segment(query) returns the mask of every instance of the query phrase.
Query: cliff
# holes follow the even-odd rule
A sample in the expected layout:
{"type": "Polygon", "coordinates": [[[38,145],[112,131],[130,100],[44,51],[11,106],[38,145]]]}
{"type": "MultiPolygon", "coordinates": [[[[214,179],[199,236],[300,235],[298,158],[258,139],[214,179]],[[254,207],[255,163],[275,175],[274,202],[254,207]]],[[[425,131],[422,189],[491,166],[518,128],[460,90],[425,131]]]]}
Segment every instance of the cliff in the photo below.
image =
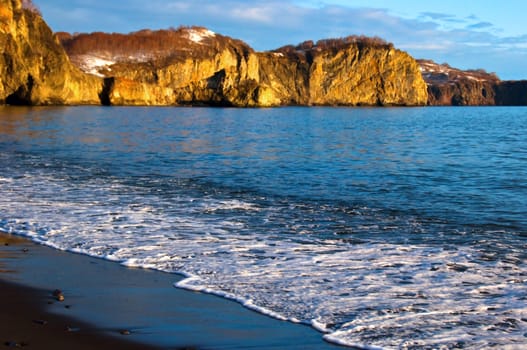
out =
{"type": "Polygon", "coordinates": [[[453,105],[457,106],[472,105],[495,105],[495,96],[494,87],[499,81],[498,77],[494,74],[490,74],[482,70],[473,70],[463,71],[452,67],[447,64],[438,64],[429,60],[417,60],[421,68],[421,71],[428,87],[429,105],[453,105]]]}
{"type": "Polygon", "coordinates": [[[0,103],[32,105],[67,104],[96,104],[100,103],[98,94],[102,86],[102,80],[98,78],[84,74],[71,64],[64,50],[36,9],[29,6],[30,2],[18,0],[0,0],[0,45],[3,49],[3,53],[0,57],[0,103]]]}
{"type": "Polygon", "coordinates": [[[422,105],[427,103],[426,85],[421,76],[417,63],[406,53],[395,49],[388,43],[369,42],[367,38],[350,37],[342,39],[321,41],[308,47],[304,43],[296,47],[288,46],[272,52],[256,52],[243,42],[217,34],[199,26],[161,31],[141,31],[127,35],[98,33],[76,35],[60,34],[61,40],[72,61],[85,71],[106,78],[105,103],[113,105],[129,104],[136,105],[213,105],[246,107],[292,105],[422,105]],[[166,46],[158,46],[158,42],[164,42],[166,46]]]}
{"type": "Polygon", "coordinates": [[[480,70],[461,70],[427,60],[416,60],[381,39],[358,36],[305,42],[296,46],[286,46],[270,52],[257,52],[241,41],[217,34],[201,27],[190,27],[156,31],[144,30],[128,34],[104,33],[78,34],[58,33],[54,35],[30,0],[0,0],[0,45],[4,48],[0,60],[0,104],[47,105],[82,104],[129,105],[208,105],[250,107],[293,105],[342,105],[353,106],[426,105],[527,105],[527,81],[501,81],[496,75],[480,70]]]}
{"type": "Polygon", "coordinates": [[[427,100],[426,86],[419,71],[419,67],[413,58],[406,53],[395,49],[389,44],[364,41],[356,37],[349,37],[344,44],[329,45],[326,49],[323,44],[318,44],[311,49],[313,60],[310,68],[309,81],[310,103],[317,105],[418,105],[425,104],[427,100]]]}
{"type": "Polygon", "coordinates": [[[502,81],[495,86],[495,96],[496,105],[505,106],[527,106],[527,83],[526,79],[521,81],[502,81]]]}
{"type": "Polygon", "coordinates": [[[67,104],[148,105],[208,105],[250,107],[292,105],[422,105],[427,103],[427,88],[414,58],[380,39],[352,36],[345,38],[303,43],[297,46],[287,46],[271,52],[257,52],[241,41],[217,34],[201,27],[190,27],[155,31],[145,30],[128,34],[95,33],[72,35],[65,33],[53,34],[30,0],[0,0],[0,45],[5,48],[0,60],[0,103],[32,105],[67,104]]]}
{"type": "Polygon", "coordinates": [[[448,105],[459,106],[469,106],[496,105],[500,106],[511,105],[527,105],[527,81],[501,81],[494,73],[488,73],[483,70],[462,70],[454,68],[446,64],[438,64],[429,60],[418,60],[423,77],[427,83],[428,95],[428,105],[437,106],[444,106],[448,105]]]}

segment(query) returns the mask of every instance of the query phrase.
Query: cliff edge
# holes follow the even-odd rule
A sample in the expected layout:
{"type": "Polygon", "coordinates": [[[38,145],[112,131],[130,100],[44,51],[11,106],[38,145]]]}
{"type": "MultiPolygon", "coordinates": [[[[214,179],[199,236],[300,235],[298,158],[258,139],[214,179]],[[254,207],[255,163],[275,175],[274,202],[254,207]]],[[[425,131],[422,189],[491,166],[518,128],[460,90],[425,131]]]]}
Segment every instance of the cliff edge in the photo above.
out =
{"type": "Polygon", "coordinates": [[[427,105],[438,106],[510,106],[520,106],[527,105],[527,81],[502,81],[493,73],[489,73],[481,69],[475,70],[462,70],[454,68],[445,63],[438,64],[430,60],[422,60],[417,60],[427,85],[429,99],[427,105]]]}
{"type": "Polygon", "coordinates": [[[106,33],[75,34],[59,33],[54,35],[30,0],[0,0],[0,44],[4,51],[0,58],[0,104],[25,105],[70,105],[77,104],[130,105],[192,105],[258,107],[293,105],[397,106],[440,105],[527,105],[527,81],[502,81],[494,74],[479,70],[462,70],[428,60],[415,60],[405,52],[398,50],[382,39],[360,36],[304,42],[296,46],[291,45],[267,52],[256,52],[242,41],[218,34],[202,27],[185,27],[154,31],[144,30],[128,34],[106,33]]]}
{"type": "Polygon", "coordinates": [[[145,30],[125,35],[121,34],[95,33],[72,35],[60,32],[61,41],[73,62],[85,72],[102,77],[106,82],[105,103],[112,105],[210,105],[248,107],[260,107],[290,105],[367,105],[371,106],[402,105],[423,105],[427,103],[427,91],[416,61],[406,53],[381,40],[354,36],[284,47],[271,52],[256,52],[245,43],[213,32],[203,27],[184,27],[176,29],[153,31],[145,30]]]}
{"type": "MultiPolygon", "coordinates": [[[[289,46],[276,50],[274,54],[286,56],[289,62],[303,62],[301,71],[305,73],[304,79],[307,84],[304,88],[307,92],[307,105],[348,105],[389,106],[398,105],[403,106],[424,105],[427,101],[427,94],[426,85],[419,70],[419,66],[413,58],[405,52],[395,49],[392,44],[388,43],[381,39],[361,36],[349,36],[345,38],[321,40],[317,42],[307,41],[295,47],[289,46]]],[[[277,74],[278,81],[283,80],[277,74]]]]}
{"type": "Polygon", "coordinates": [[[128,34],[93,33],[72,35],[63,32],[54,35],[30,0],[0,0],[0,44],[4,49],[0,62],[0,103],[16,105],[53,105],[86,104],[125,105],[207,105],[249,107],[260,107],[290,105],[342,105],[353,106],[424,105],[428,101],[427,86],[422,77],[417,63],[412,57],[380,39],[352,36],[345,38],[303,43],[297,46],[287,46],[271,52],[257,52],[241,41],[218,34],[200,26],[155,31],[145,30],[128,34]]]}
{"type": "Polygon", "coordinates": [[[84,104],[99,104],[100,100],[98,94],[102,86],[102,80],[98,78],[84,74],[71,64],[64,50],[36,9],[31,6],[31,2],[18,0],[0,0],[0,45],[3,49],[3,53],[0,57],[0,103],[4,103],[16,105],[45,105],[84,104]]]}

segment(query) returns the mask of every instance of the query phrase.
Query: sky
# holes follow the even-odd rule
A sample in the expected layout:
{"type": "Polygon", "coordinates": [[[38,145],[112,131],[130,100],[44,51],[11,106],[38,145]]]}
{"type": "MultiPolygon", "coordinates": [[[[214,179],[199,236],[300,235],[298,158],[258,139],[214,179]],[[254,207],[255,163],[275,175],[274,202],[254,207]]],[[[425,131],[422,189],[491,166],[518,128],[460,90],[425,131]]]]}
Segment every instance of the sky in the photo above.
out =
{"type": "Polygon", "coordinates": [[[503,80],[527,79],[527,0],[444,0],[437,1],[409,0],[196,0],[192,1],[176,0],[135,0],[121,1],[99,0],[33,0],[42,13],[45,20],[54,31],[79,32],[92,32],[97,31],[126,33],[143,29],[165,29],[182,25],[192,25],[203,26],[217,33],[243,40],[257,51],[271,50],[286,45],[300,43],[304,41],[358,35],[377,36],[393,43],[396,48],[406,51],[416,58],[432,59],[438,63],[447,63],[454,67],[464,69],[482,69],[495,73],[503,80]]]}

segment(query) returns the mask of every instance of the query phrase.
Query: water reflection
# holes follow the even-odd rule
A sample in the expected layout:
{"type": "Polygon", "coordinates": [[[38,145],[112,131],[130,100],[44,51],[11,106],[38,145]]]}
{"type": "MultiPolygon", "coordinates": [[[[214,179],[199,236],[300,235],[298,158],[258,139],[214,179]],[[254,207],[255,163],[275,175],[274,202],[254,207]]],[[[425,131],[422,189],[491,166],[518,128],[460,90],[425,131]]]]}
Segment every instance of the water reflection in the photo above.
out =
{"type": "Polygon", "coordinates": [[[114,174],[130,173],[138,175],[152,174],[188,179],[199,178],[237,188],[249,188],[260,191],[319,199],[336,199],[396,209],[414,210],[430,217],[452,217],[472,224],[476,218],[487,224],[513,223],[517,226],[523,226],[527,194],[526,135],[518,132],[525,117],[520,109],[493,108],[491,114],[480,108],[453,109],[449,108],[313,108],[247,109],[100,107],[23,108],[3,107],[0,111],[0,142],[6,149],[25,150],[58,158],[92,163],[114,174]],[[502,120],[494,116],[513,111],[515,116],[504,115],[502,120]]]}
{"type": "Polygon", "coordinates": [[[54,130],[49,129],[48,127],[50,120],[54,120],[55,118],[53,111],[58,109],[51,107],[22,107],[0,106],[0,134],[3,140],[7,140],[8,137],[12,139],[19,140],[25,138],[47,137],[54,138],[55,136],[54,130]]]}

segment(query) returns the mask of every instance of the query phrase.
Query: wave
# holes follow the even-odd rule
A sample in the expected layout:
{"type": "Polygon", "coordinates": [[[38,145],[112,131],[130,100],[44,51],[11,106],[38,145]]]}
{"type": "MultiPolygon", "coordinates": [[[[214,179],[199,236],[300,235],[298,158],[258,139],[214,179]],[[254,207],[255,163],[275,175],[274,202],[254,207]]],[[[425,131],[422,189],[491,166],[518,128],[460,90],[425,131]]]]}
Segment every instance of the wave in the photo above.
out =
{"type": "Polygon", "coordinates": [[[56,248],[119,262],[123,265],[146,268],[184,275],[176,287],[213,294],[236,301],[253,310],[281,320],[309,324],[323,333],[326,340],[343,345],[368,349],[393,348],[454,347],[475,348],[524,344],[527,330],[525,296],[525,241],[512,232],[503,229],[498,237],[495,228],[486,232],[483,226],[472,233],[465,228],[442,220],[433,220],[409,213],[338,202],[307,201],[301,198],[264,196],[249,192],[237,194],[211,187],[199,187],[195,182],[156,178],[120,178],[102,174],[77,176],[64,174],[59,166],[47,167],[20,167],[0,176],[0,230],[28,237],[37,242],[56,248]]]}

